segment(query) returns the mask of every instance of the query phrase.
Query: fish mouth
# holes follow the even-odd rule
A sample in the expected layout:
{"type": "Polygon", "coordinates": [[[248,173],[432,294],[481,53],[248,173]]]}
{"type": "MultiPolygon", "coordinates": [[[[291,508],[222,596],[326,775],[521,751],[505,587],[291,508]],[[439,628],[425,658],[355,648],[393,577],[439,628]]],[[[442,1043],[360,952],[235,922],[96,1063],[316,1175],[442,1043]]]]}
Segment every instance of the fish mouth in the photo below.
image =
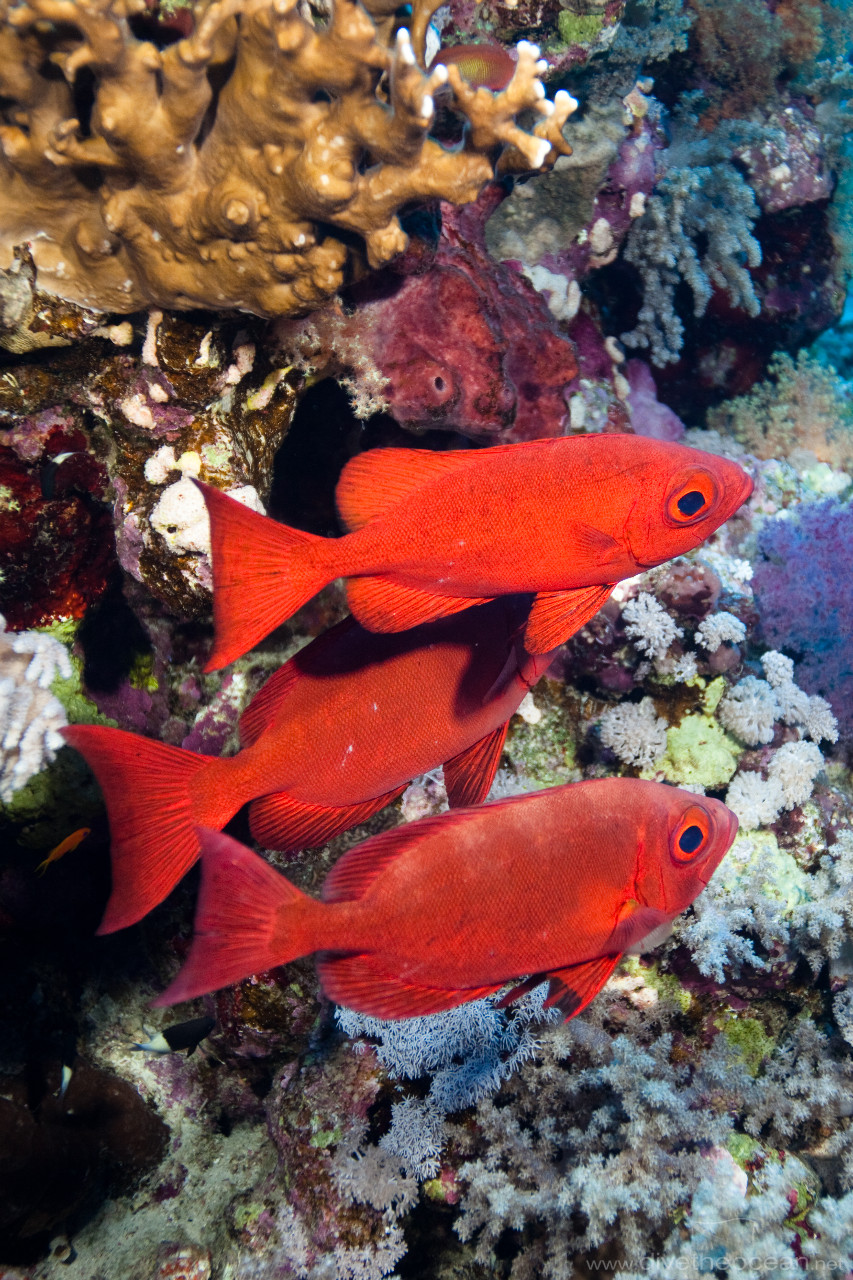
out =
{"type": "Polygon", "coordinates": [[[744,473],[741,485],[741,489],[737,504],[734,510],[739,510],[748,500],[751,496],[754,490],[754,482],[751,476],[746,473],[744,473]]]}

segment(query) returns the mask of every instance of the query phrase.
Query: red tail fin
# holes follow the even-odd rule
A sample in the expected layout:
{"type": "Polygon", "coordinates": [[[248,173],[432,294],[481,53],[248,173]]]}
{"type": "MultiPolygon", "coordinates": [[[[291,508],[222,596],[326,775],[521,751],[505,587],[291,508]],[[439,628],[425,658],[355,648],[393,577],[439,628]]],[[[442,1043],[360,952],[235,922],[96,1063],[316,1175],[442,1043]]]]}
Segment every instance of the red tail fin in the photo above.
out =
{"type": "Polygon", "coordinates": [[[220,833],[199,827],[196,832],[202,848],[202,880],[190,953],[179,975],[153,1004],[160,1006],[172,1004],[236,983],[252,975],[313,951],[312,924],[324,907],[298,890],[284,877],[251,850],[220,833]]]}
{"type": "Polygon", "coordinates": [[[216,635],[213,649],[205,669],[211,671],[225,666],[249,650],[277,626],[285,621],[336,575],[317,568],[304,554],[307,546],[324,543],[325,539],[276,522],[251,510],[216,488],[196,481],[204,497],[210,518],[214,593],[213,609],[216,635]]]}
{"type": "Polygon", "coordinates": [[[198,858],[200,849],[194,828],[199,816],[192,811],[189,785],[192,777],[211,762],[211,757],[199,755],[113,728],[76,725],[61,730],[66,742],[81,753],[95,774],[104,796],[111,831],[112,891],[98,934],[106,934],[135,923],[163,900],[198,858]]]}

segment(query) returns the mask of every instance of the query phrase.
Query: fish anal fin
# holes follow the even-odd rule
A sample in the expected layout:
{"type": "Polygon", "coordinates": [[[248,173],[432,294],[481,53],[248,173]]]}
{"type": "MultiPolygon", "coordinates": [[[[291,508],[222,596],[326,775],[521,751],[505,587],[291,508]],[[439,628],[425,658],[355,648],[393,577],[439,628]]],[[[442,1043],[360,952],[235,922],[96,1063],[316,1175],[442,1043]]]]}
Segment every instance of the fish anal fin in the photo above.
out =
{"type": "Polygon", "coordinates": [[[457,820],[464,820],[464,815],[446,813],[426,818],[414,823],[405,823],[371,838],[348,851],[331,869],[322,887],[321,897],[324,902],[354,901],[360,899],[384,870],[398,858],[408,852],[421,841],[431,835],[436,826],[444,832],[450,831],[457,820]]]}
{"type": "Polygon", "coordinates": [[[250,806],[249,817],[250,828],[253,838],[265,848],[286,852],[292,852],[321,845],[339,834],[364,821],[399,797],[405,789],[405,784],[380,796],[355,804],[343,806],[320,806],[301,801],[283,792],[272,794],[253,801],[250,806]]]}
{"type": "Polygon", "coordinates": [[[506,994],[498,1003],[498,1007],[505,1007],[547,980],[549,984],[548,994],[543,1004],[544,1008],[558,1008],[567,1021],[582,1011],[598,993],[607,981],[622,956],[617,954],[604,956],[532,976],[506,994]]]}
{"type": "Polygon", "coordinates": [[[535,598],[524,632],[524,646],[530,654],[546,653],[563,643],[584,626],[602,607],[610,595],[615,584],[605,584],[554,592],[539,592],[535,598]]]}
{"type": "Polygon", "coordinates": [[[350,954],[340,955],[326,953],[318,958],[317,968],[324,991],[334,1002],[381,1019],[393,1019],[426,1015],[446,1010],[495,992],[500,986],[489,986],[458,990],[426,987],[406,982],[382,972],[370,954],[350,954]]]}
{"type": "Polygon", "coordinates": [[[336,488],[336,501],[340,518],[349,532],[359,529],[376,517],[384,514],[431,480],[467,465],[477,456],[476,451],[437,452],[394,448],[377,448],[356,456],[343,469],[336,488]]]}
{"type": "Polygon", "coordinates": [[[444,763],[444,779],[450,807],[457,808],[479,804],[488,796],[500,759],[508,729],[508,720],[489,734],[444,763]]]}
{"type": "Polygon", "coordinates": [[[382,576],[351,577],[347,584],[347,597],[350,609],[362,626],[374,632],[399,632],[453,614],[472,606],[486,603],[494,597],[456,597],[438,594],[398,584],[382,576]]]}

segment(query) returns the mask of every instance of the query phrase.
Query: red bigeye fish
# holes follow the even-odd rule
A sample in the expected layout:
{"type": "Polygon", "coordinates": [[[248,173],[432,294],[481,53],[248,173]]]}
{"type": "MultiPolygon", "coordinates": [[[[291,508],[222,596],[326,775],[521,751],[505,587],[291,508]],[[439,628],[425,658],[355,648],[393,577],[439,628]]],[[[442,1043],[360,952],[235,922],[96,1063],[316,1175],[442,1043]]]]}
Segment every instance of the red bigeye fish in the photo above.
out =
{"type": "Polygon", "coordinates": [[[335,491],[339,512],[349,534],[332,540],[293,529],[253,512],[215,488],[201,485],[211,519],[216,641],[207,669],[216,669],[239,657],[335,577],[346,577],[350,609],[364,627],[377,632],[400,631],[502,594],[537,592],[523,639],[529,653],[545,653],[566,640],[600,609],[616,582],[696,547],[738,509],[752,491],[752,481],[737,463],[684,446],[634,435],[604,434],[547,439],[485,449],[439,453],[395,448],[371,450],[349,461],[335,491]]]}
{"type": "Polygon", "coordinates": [[[252,835],[265,847],[288,851],[318,844],[366,819],[400,795],[412,778],[444,762],[449,799],[454,806],[477,804],[487,794],[500,758],[510,716],[550,663],[551,655],[529,658],[518,638],[529,604],[526,599],[509,598],[397,635],[374,635],[349,618],[307,646],[270,678],[239,721],[243,750],[230,759],[205,756],[104,726],[70,726],[61,731],[67,742],[81,752],[94,772],[104,794],[111,832],[112,892],[99,933],[107,933],[134,923],[164,899],[200,855],[196,825],[221,828],[248,802],[252,835]]]}
{"type": "Polygon", "coordinates": [[[353,848],[332,868],[322,889],[322,902],[307,896],[255,854],[219,832],[203,832],[202,882],[192,946],[185,966],[156,1004],[175,1003],[237,982],[254,973],[316,951],[322,987],[331,1000],[381,1019],[433,1013],[491,993],[524,975],[532,975],[504,999],[505,1004],[547,978],[551,982],[546,1004],[558,1006],[567,1018],[579,1012],[601,988],[624,952],[658,944],[670,923],[704,887],[737,834],[737,818],[721,802],[653,782],[612,778],[563,786],[398,827],[353,848]]]}
{"type": "Polygon", "coordinates": [[[506,88],[516,69],[516,62],[501,45],[489,43],[473,43],[441,48],[435,57],[430,69],[438,64],[455,65],[467,83],[474,87],[485,87],[496,93],[506,88]]]}

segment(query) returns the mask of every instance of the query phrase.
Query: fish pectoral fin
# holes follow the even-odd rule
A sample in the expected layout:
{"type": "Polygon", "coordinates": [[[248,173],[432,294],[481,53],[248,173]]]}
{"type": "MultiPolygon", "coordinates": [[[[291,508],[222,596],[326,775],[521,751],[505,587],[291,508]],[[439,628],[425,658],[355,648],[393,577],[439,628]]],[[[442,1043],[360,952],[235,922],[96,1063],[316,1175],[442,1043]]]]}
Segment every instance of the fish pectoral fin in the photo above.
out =
{"type": "Polygon", "coordinates": [[[608,951],[617,951],[621,953],[631,950],[638,942],[655,933],[666,923],[671,922],[671,916],[655,908],[634,903],[625,905],[620,912],[620,918],[606,943],[608,951]]]}
{"type": "Polygon", "coordinates": [[[372,955],[323,953],[317,960],[317,970],[325,993],[334,1002],[377,1018],[388,1019],[421,1016],[446,1010],[495,992],[502,984],[457,990],[423,986],[410,983],[381,971],[372,955]]]}
{"type": "Polygon", "coordinates": [[[348,531],[359,529],[376,517],[384,514],[433,479],[468,465],[478,456],[477,451],[456,451],[439,453],[426,450],[382,448],[370,450],[351,459],[343,469],[336,488],[336,502],[339,515],[348,531]]]}
{"type": "Polygon", "coordinates": [[[321,806],[298,800],[283,792],[268,795],[252,802],[249,811],[250,828],[253,838],[265,848],[288,852],[319,846],[342,832],[367,820],[374,814],[399,797],[405,789],[405,784],[387,793],[359,803],[343,806],[321,806]]]}
{"type": "Polygon", "coordinates": [[[625,553],[623,546],[614,538],[604,531],[584,522],[577,522],[571,528],[569,550],[585,557],[595,557],[596,563],[603,565],[615,562],[623,557],[625,553]]]}
{"type": "Polygon", "coordinates": [[[604,956],[532,976],[513,989],[498,1002],[498,1007],[503,1007],[525,995],[546,980],[549,982],[549,990],[543,1008],[558,1008],[567,1021],[583,1010],[598,993],[607,981],[622,956],[617,954],[604,956]]]}
{"type": "Polygon", "coordinates": [[[455,613],[474,605],[486,603],[494,597],[452,597],[398,584],[383,576],[365,576],[348,579],[347,596],[350,609],[362,626],[374,632],[399,632],[455,613]]]}
{"type": "Polygon", "coordinates": [[[562,644],[585,625],[601,609],[616,585],[612,583],[554,592],[541,592],[536,595],[524,632],[524,646],[530,654],[546,653],[562,644]]]}
{"type": "Polygon", "coordinates": [[[444,780],[450,806],[456,808],[480,804],[486,797],[491,787],[500,759],[507,733],[509,721],[505,722],[486,736],[444,763],[444,780]]]}

